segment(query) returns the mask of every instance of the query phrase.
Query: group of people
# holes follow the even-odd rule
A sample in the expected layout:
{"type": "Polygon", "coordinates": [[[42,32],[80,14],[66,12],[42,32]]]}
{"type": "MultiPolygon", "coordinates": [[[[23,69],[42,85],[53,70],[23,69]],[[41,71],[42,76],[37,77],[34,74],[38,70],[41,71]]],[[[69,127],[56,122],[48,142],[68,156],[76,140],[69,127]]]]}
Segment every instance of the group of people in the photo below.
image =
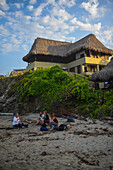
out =
{"type": "Polygon", "coordinates": [[[50,113],[50,118],[49,117],[46,111],[45,111],[43,113],[42,112],[40,112],[40,117],[38,118],[38,121],[36,123],[37,126],[40,123],[44,124],[44,125],[49,124],[50,125],[50,129],[49,130],[53,130],[54,125],[56,127],[58,126],[58,119],[55,117],[54,113],[50,113]],[[51,119],[50,118],[51,118],[51,119]]]}
{"type": "MultiPolygon", "coordinates": [[[[53,128],[58,126],[58,120],[55,116],[54,113],[50,113],[50,119],[46,111],[43,112],[40,112],[40,116],[37,121],[35,125],[41,124],[45,126],[46,126],[46,124],[50,125],[50,130],[49,128],[50,131],[54,129],[53,128]]],[[[13,119],[13,127],[24,128],[28,127],[28,125],[23,124],[20,119],[19,116],[18,112],[17,114],[16,112],[13,119]]]]}

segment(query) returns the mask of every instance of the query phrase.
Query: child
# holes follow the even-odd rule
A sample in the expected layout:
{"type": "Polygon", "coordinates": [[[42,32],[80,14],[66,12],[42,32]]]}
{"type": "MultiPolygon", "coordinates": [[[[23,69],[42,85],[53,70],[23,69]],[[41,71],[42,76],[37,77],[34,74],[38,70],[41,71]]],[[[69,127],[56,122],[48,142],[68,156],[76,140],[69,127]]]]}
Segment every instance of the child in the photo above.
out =
{"type": "Polygon", "coordinates": [[[35,125],[38,125],[40,123],[44,123],[44,115],[41,111],[40,114],[40,116],[37,121],[35,125]]]}
{"type": "Polygon", "coordinates": [[[53,126],[57,127],[58,125],[58,121],[53,112],[52,114],[51,112],[50,117],[51,117],[50,124],[50,131],[53,130],[53,126]]]}

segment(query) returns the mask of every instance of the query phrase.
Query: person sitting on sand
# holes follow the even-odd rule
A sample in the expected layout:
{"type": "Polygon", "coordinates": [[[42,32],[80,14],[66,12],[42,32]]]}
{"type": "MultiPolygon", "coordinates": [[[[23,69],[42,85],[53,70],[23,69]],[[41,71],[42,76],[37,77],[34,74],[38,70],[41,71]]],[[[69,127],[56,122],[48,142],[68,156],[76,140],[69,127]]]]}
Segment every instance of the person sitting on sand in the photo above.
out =
{"type": "Polygon", "coordinates": [[[44,124],[44,115],[45,117],[44,113],[40,112],[40,116],[37,121],[35,125],[38,125],[40,123],[44,124]]]}
{"type": "Polygon", "coordinates": [[[23,128],[28,127],[27,123],[25,126],[22,122],[21,124],[21,121],[19,117],[19,114],[17,113],[14,114],[13,123],[13,127],[19,128],[23,128]]]}
{"type": "Polygon", "coordinates": [[[57,127],[58,125],[58,121],[53,112],[52,114],[51,112],[50,117],[51,117],[50,124],[50,130],[53,130],[53,126],[57,127]]]}
{"type": "Polygon", "coordinates": [[[50,120],[49,121],[49,117],[46,111],[42,112],[44,113],[44,124],[47,124],[45,123],[49,124],[50,120]]]}

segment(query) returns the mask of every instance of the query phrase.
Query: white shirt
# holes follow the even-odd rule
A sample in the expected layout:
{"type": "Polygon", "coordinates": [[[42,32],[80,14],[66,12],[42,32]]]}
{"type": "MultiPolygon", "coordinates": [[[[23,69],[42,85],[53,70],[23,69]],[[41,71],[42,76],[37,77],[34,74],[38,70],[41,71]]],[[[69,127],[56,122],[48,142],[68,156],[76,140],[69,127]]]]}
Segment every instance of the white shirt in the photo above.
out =
{"type": "Polygon", "coordinates": [[[41,117],[41,119],[44,119],[44,114],[42,114],[41,117]]]}
{"type": "Polygon", "coordinates": [[[13,122],[13,126],[16,125],[18,125],[20,121],[20,120],[19,116],[17,119],[14,115],[13,122]]]}

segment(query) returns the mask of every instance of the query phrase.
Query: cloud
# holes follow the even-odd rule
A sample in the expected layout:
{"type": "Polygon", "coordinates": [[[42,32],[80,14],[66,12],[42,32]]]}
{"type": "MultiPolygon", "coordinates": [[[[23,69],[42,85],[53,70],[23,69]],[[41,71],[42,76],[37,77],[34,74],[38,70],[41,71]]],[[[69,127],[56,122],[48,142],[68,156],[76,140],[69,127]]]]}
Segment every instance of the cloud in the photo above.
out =
{"type": "Polygon", "coordinates": [[[0,12],[0,16],[4,16],[5,14],[1,9],[0,12]]]}
{"type": "Polygon", "coordinates": [[[113,49],[113,26],[109,28],[100,32],[99,31],[99,35],[98,33],[97,35],[101,41],[105,44],[110,48],[113,49]]]}
{"type": "MultiPolygon", "coordinates": [[[[4,32],[4,34],[8,35],[8,39],[3,38],[2,48],[2,52],[7,53],[15,49],[15,51],[28,51],[29,43],[31,47],[33,42],[36,37],[42,37],[46,38],[59,40],[64,41],[71,41],[75,40],[75,37],[69,36],[69,33],[74,31],[75,27],[76,26],[70,25],[70,24],[69,20],[73,17],[67,12],[65,8],[61,6],[53,0],[46,0],[45,3],[41,3],[36,9],[34,5],[29,5],[28,4],[27,9],[34,12],[32,16],[30,14],[26,15],[28,13],[24,13],[24,11],[20,10],[13,12],[7,12],[7,18],[6,16],[7,21],[5,24],[8,29],[11,32],[7,32],[7,29],[3,28],[3,24],[1,28],[2,29],[1,34],[4,32]],[[42,15],[43,11],[45,7],[48,7],[47,15],[45,16],[42,15]],[[51,8],[50,8],[47,6],[51,6],[51,8]]],[[[20,9],[20,6],[18,6],[18,9],[20,9]]]]}
{"type": "Polygon", "coordinates": [[[100,22],[96,24],[92,25],[89,23],[83,23],[77,20],[76,16],[75,18],[72,19],[71,22],[73,24],[77,26],[78,26],[78,28],[82,29],[80,30],[90,31],[97,32],[95,31],[100,31],[101,27],[101,23],[100,22]]]}
{"type": "Polygon", "coordinates": [[[93,18],[97,18],[104,15],[104,14],[106,10],[104,7],[99,7],[99,3],[98,0],[90,0],[87,2],[83,2],[81,5],[81,7],[85,9],[89,14],[90,12],[91,17],[93,18]]]}
{"type": "Polygon", "coordinates": [[[62,5],[64,5],[70,7],[74,6],[76,3],[75,4],[76,0],[59,0],[59,4],[62,5]]]}
{"type": "Polygon", "coordinates": [[[30,10],[28,11],[32,11],[34,7],[31,5],[30,5],[26,7],[30,10]]]}
{"type": "Polygon", "coordinates": [[[61,9],[58,7],[54,7],[51,12],[52,12],[52,16],[56,16],[60,19],[66,21],[68,21],[71,17],[71,15],[69,13],[64,10],[66,9],[61,9]]]}
{"type": "Polygon", "coordinates": [[[19,9],[25,5],[22,3],[14,3],[15,6],[19,9]]]}
{"type": "Polygon", "coordinates": [[[9,31],[2,25],[0,25],[0,35],[1,37],[8,36],[9,35],[9,31]]]}
{"type": "Polygon", "coordinates": [[[16,10],[15,15],[17,18],[21,18],[23,16],[23,12],[21,11],[17,11],[16,10]]]}
{"type": "Polygon", "coordinates": [[[48,15],[44,17],[43,16],[42,22],[45,24],[49,24],[50,18],[50,16],[48,15]]]}
{"type": "Polygon", "coordinates": [[[30,20],[32,17],[30,16],[25,16],[26,20],[30,20]]]}
{"type": "Polygon", "coordinates": [[[35,9],[34,16],[40,16],[41,15],[43,10],[48,4],[46,3],[42,3],[39,7],[35,9]]]}
{"type": "Polygon", "coordinates": [[[72,17],[65,9],[61,7],[57,4],[54,4],[53,8],[50,10],[49,11],[49,15],[46,15],[44,18],[43,16],[41,21],[46,27],[46,29],[50,30],[50,29],[54,31],[55,33],[55,31],[59,31],[61,32],[65,30],[66,35],[68,31],[68,33],[74,31],[74,26],[71,26],[69,22],[68,22],[71,18],[72,20],[72,17]]]}
{"type": "Polygon", "coordinates": [[[28,52],[28,48],[30,48],[36,37],[40,37],[57,40],[64,41],[75,41],[76,38],[72,36],[72,33],[78,29],[80,30],[93,32],[98,35],[100,33],[102,29],[101,22],[91,24],[87,18],[86,21],[82,22],[76,17],[75,18],[75,14],[71,15],[71,13],[67,9],[68,6],[65,4],[69,1],[58,1],[59,3],[58,2],[57,4],[55,0],[44,0],[45,3],[41,3],[38,7],[38,8],[33,5],[28,5],[27,8],[28,10],[26,14],[26,10],[18,10],[14,12],[7,12],[6,20],[5,24],[0,27],[0,31],[3,38],[2,37],[3,42],[2,47],[2,52],[3,50],[5,54],[6,53],[15,49],[15,51],[24,51],[28,52]],[[31,16],[29,10],[33,12],[31,16]],[[60,3],[64,3],[62,5],[58,4],[60,3]],[[45,14],[44,10],[47,9],[45,14]],[[5,46],[9,45],[9,47],[5,46]],[[7,37],[8,35],[8,38],[4,38],[7,37]],[[15,36],[12,35],[15,34],[15,36]]]}
{"type": "Polygon", "coordinates": [[[55,3],[56,5],[55,0],[47,0],[47,4],[51,4],[55,5],[55,3]]]}
{"type": "Polygon", "coordinates": [[[67,11],[64,10],[58,10],[57,8],[52,10],[54,11],[52,12],[51,10],[52,16],[46,15],[48,16],[43,17],[41,22],[46,26],[46,29],[51,30],[55,32],[55,31],[59,31],[64,34],[66,33],[67,35],[67,31],[69,34],[69,32],[73,32],[75,27],[71,25],[69,25],[68,20],[70,20],[71,17],[72,16],[65,12],[67,11]],[[59,14],[58,12],[59,11],[59,14]]]}
{"type": "Polygon", "coordinates": [[[4,10],[8,10],[9,8],[8,3],[7,5],[6,0],[0,0],[0,7],[4,10]]]}
{"type": "Polygon", "coordinates": [[[29,4],[30,2],[30,4],[34,4],[38,1],[36,0],[30,0],[29,4]]]}
{"type": "Polygon", "coordinates": [[[1,45],[1,49],[0,49],[3,53],[4,55],[7,50],[7,53],[11,51],[13,51],[13,45],[10,43],[6,43],[1,45]]]}
{"type": "Polygon", "coordinates": [[[25,44],[22,45],[22,46],[24,50],[24,51],[28,51],[29,46],[25,44]]]}

